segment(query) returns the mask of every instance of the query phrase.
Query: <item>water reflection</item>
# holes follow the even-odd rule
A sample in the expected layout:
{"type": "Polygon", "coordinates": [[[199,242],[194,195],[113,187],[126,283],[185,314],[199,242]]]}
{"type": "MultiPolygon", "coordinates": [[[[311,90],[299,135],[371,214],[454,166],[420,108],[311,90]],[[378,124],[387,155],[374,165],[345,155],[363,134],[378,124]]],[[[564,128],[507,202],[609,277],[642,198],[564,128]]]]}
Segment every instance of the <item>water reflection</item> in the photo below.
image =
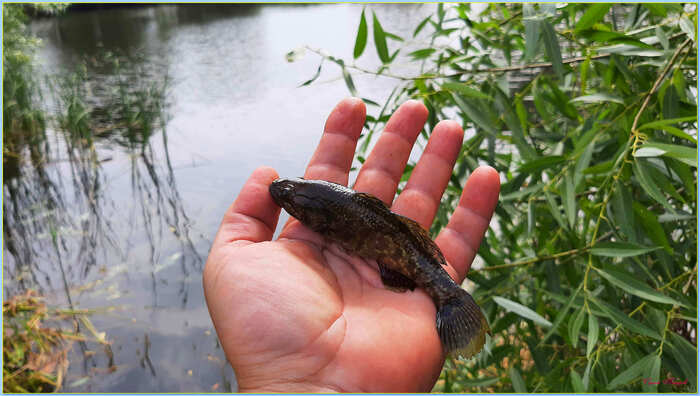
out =
{"type": "MultiPolygon", "coordinates": [[[[170,158],[166,125],[169,114],[167,69],[146,59],[131,58],[105,53],[89,58],[78,71],[67,75],[51,76],[45,87],[52,96],[48,128],[32,135],[15,134],[9,135],[14,161],[4,162],[6,177],[3,184],[4,292],[6,297],[32,288],[50,297],[54,305],[99,307],[129,323],[129,331],[112,317],[92,316],[96,327],[107,332],[112,345],[96,346],[81,341],[73,352],[69,378],[93,378],[71,390],[104,389],[104,380],[95,381],[95,374],[124,370],[123,378],[138,376],[156,377],[156,367],[166,368],[173,365],[152,360],[151,340],[161,340],[164,336],[144,321],[143,313],[130,312],[130,306],[147,304],[152,311],[178,304],[181,309],[186,310],[192,285],[199,289],[199,277],[190,275],[202,273],[203,258],[190,235],[192,225],[182,201],[170,158]],[[142,342],[122,344],[120,340],[140,321],[144,330],[142,342]],[[114,176],[113,164],[127,170],[130,192],[124,191],[114,176]],[[149,279],[149,288],[133,288],[142,279],[149,279]]],[[[200,358],[223,355],[218,346],[209,344],[200,358]]],[[[226,364],[218,357],[209,364],[222,369],[226,364]]],[[[85,326],[75,320],[76,330],[86,332],[85,326]]],[[[154,390],[172,389],[159,382],[154,390]]],[[[184,331],[202,333],[201,326],[184,331]]],[[[217,382],[230,383],[230,374],[217,382]]],[[[159,379],[167,383],[175,374],[159,379]]],[[[141,381],[137,390],[145,390],[141,381]]],[[[216,338],[209,332],[207,340],[216,338]]],[[[220,391],[231,389],[221,385],[220,391]]]]}

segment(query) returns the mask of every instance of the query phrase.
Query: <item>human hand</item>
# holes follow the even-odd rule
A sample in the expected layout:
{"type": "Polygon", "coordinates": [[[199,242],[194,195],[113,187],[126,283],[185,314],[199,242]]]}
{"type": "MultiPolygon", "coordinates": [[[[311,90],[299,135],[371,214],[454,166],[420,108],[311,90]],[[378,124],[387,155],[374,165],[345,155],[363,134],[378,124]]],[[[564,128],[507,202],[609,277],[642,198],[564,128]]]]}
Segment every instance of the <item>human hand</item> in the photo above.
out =
{"type": "MultiPolygon", "coordinates": [[[[277,240],[271,241],[281,211],[268,192],[269,184],[279,176],[273,169],[263,167],[254,171],[225,215],[210,252],[203,275],[204,291],[211,316],[226,355],[236,374],[240,391],[265,392],[406,392],[431,391],[444,362],[444,354],[436,329],[436,307],[424,291],[397,293],[384,288],[375,262],[344,254],[293,218],[286,224],[277,240]]],[[[427,110],[419,101],[408,101],[396,110],[360,171],[353,189],[375,195],[391,206],[392,211],[413,219],[429,230],[463,141],[463,131],[455,121],[442,121],[436,127],[403,192],[394,200],[396,189],[414,143],[428,116],[427,110]]],[[[480,167],[473,172],[466,184],[458,206],[447,225],[435,240],[448,262],[447,270],[458,284],[465,278],[496,205],[500,186],[498,173],[490,167],[480,167]]],[[[321,179],[346,185],[357,142],[365,120],[365,105],[360,99],[350,98],[340,102],[329,116],[320,142],[305,172],[305,179],[321,179]]]]}

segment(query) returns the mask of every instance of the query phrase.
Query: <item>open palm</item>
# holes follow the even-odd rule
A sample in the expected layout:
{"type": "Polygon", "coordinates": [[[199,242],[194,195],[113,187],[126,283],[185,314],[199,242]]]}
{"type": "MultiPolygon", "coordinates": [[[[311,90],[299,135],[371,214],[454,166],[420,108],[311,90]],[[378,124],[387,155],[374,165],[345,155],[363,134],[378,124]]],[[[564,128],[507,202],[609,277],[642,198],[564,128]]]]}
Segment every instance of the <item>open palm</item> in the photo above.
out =
{"type": "MultiPolygon", "coordinates": [[[[347,255],[293,219],[289,221],[276,241],[271,241],[280,211],[269,195],[268,186],[278,175],[272,168],[259,168],[254,172],[225,216],[211,250],[204,273],[204,289],[212,319],[228,359],[235,371],[241,391],[279,391],[312,392],[316,391],[375,392],[430,391],[439,373],[445,357],[435,327],[436,308],[424,291],[396,293],[383,288],[375,262],[347,255]]],[[[395,191],[414,142],[427,118],[427,111],[421,103],[409,100],[394,113],[359,174],[353,189],[375,195],[391,206],[393,211],[413,219],[428,229],[432,222],[462,143],[463,133],[457,122],[444,121],[437,125],[423,154],[402,194],[394,200],[395,191]]],[[[466,185],[458,208],[436,241],[449,263],[448,272],[459,283],[464,279],[496,204],[499,187],[499,175],[488,166],[474,171],[466,185]]],[[[342,101],[330,114],[320,143],[306,170],[305,177],[346,184],[357,140],[364,124],[365,108],[362,100],[351,98],[342,101]]]]}

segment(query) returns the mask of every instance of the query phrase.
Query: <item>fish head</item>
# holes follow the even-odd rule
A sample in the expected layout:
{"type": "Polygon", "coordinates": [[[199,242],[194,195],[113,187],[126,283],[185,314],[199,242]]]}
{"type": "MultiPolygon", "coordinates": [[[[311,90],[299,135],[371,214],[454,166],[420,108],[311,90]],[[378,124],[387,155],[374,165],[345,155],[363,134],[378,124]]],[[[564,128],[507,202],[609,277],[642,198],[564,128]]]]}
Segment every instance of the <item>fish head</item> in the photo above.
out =
{"type": "Polygon", "coordinates": [[[291,215],[307,226],[317,231],[327,228],[337,216],[338,205],[342,205],[344,195],[337,184],[316,180],[306,180],[302,178],[279,178],[272,182],[269,188],[270,193],[274,201],[291,215]]]}

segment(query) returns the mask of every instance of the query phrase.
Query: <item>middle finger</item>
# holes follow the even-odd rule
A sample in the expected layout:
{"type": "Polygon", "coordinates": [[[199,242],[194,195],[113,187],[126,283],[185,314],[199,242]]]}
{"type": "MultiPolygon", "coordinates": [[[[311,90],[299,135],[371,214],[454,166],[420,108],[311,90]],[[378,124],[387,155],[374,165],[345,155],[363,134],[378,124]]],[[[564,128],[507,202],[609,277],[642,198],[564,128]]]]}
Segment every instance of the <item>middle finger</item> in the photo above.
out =
{"type": "Polygon", "coordinates": [[[376,144],[361,169],[353,189],[362,192],[370,193],[389,205],[391,205],[399,182],[414,143],[428,117],[428,110],[420,101],[410,100],[401,105],[390,118],[376,144]]]}

